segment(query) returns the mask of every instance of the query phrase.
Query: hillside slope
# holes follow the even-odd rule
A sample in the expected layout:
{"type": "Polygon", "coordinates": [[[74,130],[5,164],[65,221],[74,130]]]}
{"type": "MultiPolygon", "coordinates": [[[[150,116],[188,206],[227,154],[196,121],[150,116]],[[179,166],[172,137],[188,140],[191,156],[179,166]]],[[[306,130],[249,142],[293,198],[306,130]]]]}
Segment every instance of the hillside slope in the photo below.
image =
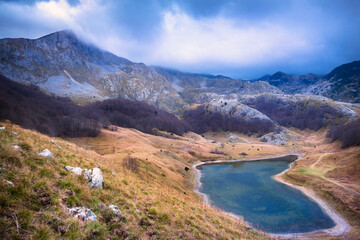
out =
{"type": "Polygon", "coordinates": [[[298,75],[289,75],[283,72],[278,71],[280,72],[277,72],[272,75],[266,75],[256,81],[263,81],[267,82],[271,85],[276,87],[286,94],[292,94],[299,93],[303,92],[303,89],[315,84],[320,81],[324,79],[323,78],[319,76],[314,74],[298,75]]]}
{"type": "Polygon", "coordinates": [[[337,101],[356,103],[360,103],[360,61],[354,61],[354,62],[343,64],[333,69],[330,73],[323,77],[314,74],[298,75],[289,75],[283,72],[277,72],[272,75],[266,75],[253,82],[259,82],[264,81],[278,88],[283,92],[287,94],[306,94],[319,95],[327,97],[337,101]]]}
{"type": "Polygon", "coordinates": [[[334,99],[334,100],[347,102],[358,103],[360,102],[360,61],[355,61],[350,63],[344,64],[334,69],[327,75],[326,75],[324,80],[320,81],[312,86],[306,90],[307,93],[321,95],[334,99]]]}
{"type": "Polygon", "coordinates": [[[211,143],[198,136],[192,135],[176,140],[148,135],[135,130],[121,129],[117,132],[105,131],[97,138],[74,139],[81,145],[93,148],[96,152],[82,148],[61,139],[56,139],[57,145],[49,141],[55,139],[6,123],[0,123],[5,129],[0,130],[0,225],[0,234],[5,239],[15,238],[28,239],[57,239],[61,238],[74,239],[163,239],[267,239],[268,237],[248,228],[243,222],[236,220],[225,214],[202,204],[198,196],[192,190],[193,182],[192,173],[184,170],[186,166],[191,168],[191,164],[197,160],[194,156],[200,156],[217,159],[218,155],[209,153],[211,143]],[[68,166],[91,169],[99,166],[104,180],[104,189],[91,189],[83,176],[77,176],[63,167],[68,166]],[[96,221],[83,221],[71,215],[68,209],[72,207],[87,207],[97,216],[96,221]],[[46,147],[55,157],[51,159],[36,155],[46,147]],[[122,211],[122,216],[116,216],[107,206],[114,204],[122,211]],[[130,165],[122,164],[129,158],[130,165]],[[14,145],[20,147],[15,150],[14,145]],[[19,134],[14,136],[13,131],[19,134]]]}

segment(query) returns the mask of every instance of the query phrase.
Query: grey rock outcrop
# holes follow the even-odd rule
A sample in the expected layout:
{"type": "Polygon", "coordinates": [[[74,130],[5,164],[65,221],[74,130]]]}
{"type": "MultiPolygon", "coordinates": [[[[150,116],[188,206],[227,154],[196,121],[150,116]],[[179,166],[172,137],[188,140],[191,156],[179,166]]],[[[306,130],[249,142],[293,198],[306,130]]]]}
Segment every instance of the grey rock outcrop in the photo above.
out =
{"type": "Polygon", "coordinates": [[[94,169],[90,170],[85,169],[84,172],[84,177],[87,181],[90,187],[93,188],[97,188],[102,189],[104,183],[101,171],[99,168],[92,168],[94,169]]]}
{"type": "Polygon", "coordinates": [[[82,175],[82,173],[84,170],[79,167],[64,166],[66,167],[64,168],[68,171],[71,171],[72,172],[76,175],[82,175]]]}
{"type": "Polygon", "coordinates": [[[97,217],[91,210],[83,207],[76,207],[72,208],[69,208],[68,210],[71,215],[76,217],[83,221],[96,221],[97,217]]]}
{"type": "Polygon", "coordinates": [[[113,211],[115,214],[116,215],[120,217],[124,216],[123,215],[119,208],[115,205],[109,205],[109,209],[113,211]]]}
{"type": "Polygon", "coordinates": [[[272,120],[268,117],[262,113],[255,109],[243,104],[236,99],[238,98],[228,98],[227,96],[219,95],[212,95],[217,98],[215,98],[209,102],[206,106],[207,110],[214,112],[219,112],[224,115],[228,115],[232,117],[238,117],[246,120],[257,119],[267,120],[272,122],[272,120]]]}
{"type": "Polygon", "coordinates": [[[46,157],[49,158],[53,158],[53,154],[47,149],[45,149],[41,152],[37,154],[40,156],[46,157]]]}
{"type": "Polygon", "coordinates": [[[285,104],[293,106],[312,105],[319,108],[322,107],[329,107],[334,108],[337,112],[342,114],[346,120],[350,120],[354,119],[357,115],[356,111],[351,109],[348,103],[338,102],[323,96],[317,95],[296,94],[294,95],[278,94],[264,93],[266,94],[252,95],[238,95],[238,101],[247,105],[252,106],[252,102],[257,99],[261,98],[267,101],[271,100],[273,102],[281,102],[285,104]]]}
{"type": "Polygon", "coordinates": [[[295,140],[295,137],[285,129],[280,130],[282,131],[277,132],[273,132],[263,135],[260,139],[260,141],[270,144],[277,145],[287,145],[290,140],[293,141],[295,140]]]}

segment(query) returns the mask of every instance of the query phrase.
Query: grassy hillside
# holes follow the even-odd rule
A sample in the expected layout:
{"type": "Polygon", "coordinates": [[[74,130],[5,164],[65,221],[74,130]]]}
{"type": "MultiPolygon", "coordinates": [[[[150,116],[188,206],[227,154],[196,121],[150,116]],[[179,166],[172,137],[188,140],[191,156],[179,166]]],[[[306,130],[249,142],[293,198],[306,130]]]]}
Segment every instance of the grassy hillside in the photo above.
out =
{"type": "Polygon", "coordinates": [[[213,148],[210,142],[196,135],[191,135],[176,140],[148,135],[135,130],[121,128],[116,132],[104,131],[96,138],[74,139],[98,151],[87,150],[67,141],[56,139],[61,149],[50,142],[51,138],[30,130],[25,130],[9,123],[0,123],[7,128],[0,131],[0,179],[0,234],[5,239],[56,239],[60,238],[75,239],[232,239],[267,239],[268,237],[249,228],[242,222],[238,221],[215,209],[202,204],[198,196],[192,192],[193,174],[184,170],[196,160],[195,156],[206,159],[217,159],[219,155],[210,153],[213,148]],[[105,183],[104,189],[90,189],[82,176],[76,176],[63,168],[67,165],[91,169],[97,165],[101,169],[105,183]],[[80,206],[90,208],[97,216],[97,222],[84,222],[69,215],[66,208],[80,206]],[[124,167],[123,158],[129,155],[138,163],[138,171],[134,172],[124,167]],[[123,218],[115,217],[108,208],[110,204],[117,205],[123,214],[123,218]],[[54,155],[53,159],[44,158],[36,154],[47,147],[54,155]],[[20,150],[13,149],[13,145],[21,146],[20,150]],[[9,185],[7,181],[13,182],[14,186],[9,185]],[[12,131],[17,132],[19,136],[14,135],[12,131]]]}
{"type": "Polygon", "coordinates": [[[352,227],[351,232],[343,239],[354,239],[360,232],[360,214],[359,197],[355,194],[360,192],[360,151],[359,147],[341,148],[341,143],[327,140],[325,131],[320,132],[293,130],[292,134],[298,139],[286,146],[277,146],[265,144],[245,135],[237,134],[237,139],[230,139],[228,132],[205,132],[204,137],[191,133],[181,136],[173,135],[174,139],[146,134],[134,129],[120,128],[116,131],[102,130],[99,136],[82,138],[56,139],[61,149],[50,142],[51,138],[6,122],[0,124],[7,128],[0,131],[0,234],[6,239],[122,239],[126,238],[131,239],[269,239],[270,237],[247,227],[245,223],[234,219],[216,209],[203,204],[199,196],[193,192],[194,174],[191,167],[195,162],[219,159],[256,158],[291,153],[302,153],[306,155],[283,177],[288,181],[312,189],[323,199],[348,220],[352,227]],[[82,176],[76,176],[63,168],[67,165],[89,169],[97,166],[101,169],[105,183],[104,189],[91,189],[82,176]],[[89,208],[97,215],[97,222],[84,222],[71,216],[65,209],[77,206],[89,208]],[[107,207],[111,204],[117,205],[123,214],[123,218],[116,217],[107,207]],[[36,154],[47,147],[54,155],[53,159],[42,158],[36,154]],[[12,145],[19,145],[21,150],[14,149],[12,145]],[[7,181],[11,181],[15,185],[11,187],[7,181]],[[12,131],[17,132],[19,136],[14,135],[12,131]]]}

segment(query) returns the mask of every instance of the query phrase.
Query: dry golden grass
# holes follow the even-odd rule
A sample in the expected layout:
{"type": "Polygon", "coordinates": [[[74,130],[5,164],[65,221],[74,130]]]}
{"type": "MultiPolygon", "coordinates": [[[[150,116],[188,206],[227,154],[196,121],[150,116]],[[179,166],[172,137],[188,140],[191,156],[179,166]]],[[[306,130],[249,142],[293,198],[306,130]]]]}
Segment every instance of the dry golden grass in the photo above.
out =
{"type": "MultiPolygon", "coordinates": [[[[2,151],[18,156],[23,164],[21,168],[2,162],[1,167],[18,173],[22,176],[6,179],[17,183],[28,177],[33,182],[29,185],[28,194],[34,195],[34,186],[42,183],[51,194],[53,203],[48,209],[39,208],[46,216],[39,217],[38,211],[27,209],[25,200],[21,200],[17,206],[0,207],[0,212],[5,210],[5,227],[10,231],[17,232],[16,224],[10,215],[19,216],[24,212],[28,211],[32,217],[33,232],[27,228],[19,231],[19,236],[31,237],[44,232],[53,238],[61,238],[65,236],[55,230],[52,224],[47,224],[55,219],[67,228],[69,238],[85,238],[98,231],[98,238],[114,238],[120,234],[113,229],[119,229],[133,239],[265,239],[270,237],[248,228],[244,223],[233,218],[218,210],[203,204],[200,197],[193,192],[194,176],[191,167],[196,161],[203,161],[267,157],[289,153],[302,153],[306,155],[284,176],[286,180],[311,188],[347,219],[353,227],[351,231],[344,239],[350,239],[359,233],[360,217],[359,198],[350,192],[346,188],[359,192],[360,181],[359,170],[359,158],[360,152],[358,147],[342,149],[338,143],[331,143],[326,139],[324,130],[316,132],[291,130],[298,139],[286,146],[275,146],[258,142],[258,138],[237,134],[238,139],[229,141],[227,133],[207,133],[202,136],[190,132],[184,136],[170,136],[176,139],[145,134],[133,129],[120,128],[116,131],[103,130],[99,137],[93,138],[56,139],[62,150],[49,142],[50,138],[33,131],[26,130],[6,122],[7,133],[12,130],[19,133],[19,138],[9,135],[1,135],[2,151]],[[82,179],[66,172],[63,168],[66,165],[92,168],[99,164],[102,171],[106,186],[104,190],[91,190],[82,179]],[[99,218],[98,225],[85,224],[74,219],[65,213],[64,208],[72,204],[92,208],[99,218]],[[116,204],[126,216],[126,221],[118,223],[104,223],[104,205],[116,204]],[[29,164],[26,159],[46,148],[54,153],[55,159],[48,164],[29,164]],[[139,165],[140,170],[136,173],[123,167],[123,159],[128,156],[135,158],[139,165]],[[28,144],[32,150],[23,154],[12,149],[11,144],[28,144]],[[211,154],[216,149],[226,154],[211,154]],[[66,194],[69,190],[75,193],[72,198],[66,194]],[[46,229],[40,229],[45,223],[46,229]],[[40,173],[46,177],[39,178],[40,173]],[[144,224],[138,225],[142,219],[144,224]],[[78,232],[71,230],[76,227],[78,232]],[[191,171],[185,171],[186,166],[191,171]]],[[[2,179],[9,175],[0,174],[2,179]]]]}
{"type": "Polygon", "coordinates": [[[210,154],[212,147],[210,141],[192,133],[177,140],[148,135],[134,130],[120,128],[118,132],[105,131],[97,138],[68,139],[79,145],[60,139],[56,139],[61,149],[50,143],[51,138],[33,131],[25,130],[9,123],[1,123],[6,126],[6,131],[0,132],[1,150],[5,157],[0,163],[6,173],[1,173],[0,177],[13,182],[16,187],[6,186],[1,180],[0,203],[0,215],[1,233],[5,238],[50,239],[66,238],[73,239],[108,239],[121,239],[126,236],[130,239],[266,239],[270,237],[247,227],[244,223],[202,203],[197,195],[192,191],[193,181],[193,174],[184,170],[186,166],[190,167],[197,159],[189,152],[215,159],[220,158],[215,154],[210,154]],[[89,188],[83,177],[74,175],[63,169],[65,165],[92,168],[99,165],[105,181],[105,186],[103,190],[89,188]],[[92,209],[98,217],[97,223],[84,223],[68,215],[65,209],[71,206],[83,206],[92,209]],[[126,219],[119,221],[109,220],[106,208],[110,204],[118,205],[126,219]],[[122,160],[129,155],[139,161],[139,172],[135,173],[123,167],[122,160]],[[48,148],[54,155],[55,159],[48,159],[36,156],[43,148],[48,148]],[[18,157],[21,166],[16,166],[8,159],[13,155],[18,157]],[[16,151],[11,148],[13,144],[22,144],[27,150],[16,151]],[[41,204],[39,199],[48,195],[51,203],[41,204]],[[13,191],[18,188],[22,190],[17,196],[13,191]],[[12,135],[11,130],[20,133],[18,137],[12,135]]]}
{"type": "Polygon", "coordinates": [[[360,147],[351,147],[343,150],[339,142],[331,143],[329,139],[326,139],[326,132],[324,129],[317,132],[309,131],[304,131],[294,130],[297,134],[297,140],[294,146],[306,155],[295,164],[294,168],[287,172],[284,178],[289,181],[312,189],[331,206],[348,220],[352,227],[350,233],[343,239],[351,239],[351,236],[357,236],[360,232],[360,169],[360,147]]]}
{"type": "MultiPolygon", "coordinates": [[[[251,137],[241,134],[235,134],[239,137],[235,140],[229,140],[228,133],[207,133],[202,136],[192,133],[176,140],[147,135],[134,130],[120,128],[118,132],[103,131],[102,140],[107,139],[107,143],[100,142],[112,149],[122,149],[117,152],[104,156],[110,161],[115,162],[130,153],[134,156],[162,169],[167,178],[159,181],[172,189],[186,191],[190,199],[200,199],[191,192],[194,182],[193,175],[186,174],[183,170],[185,166],[189,166],[195,162],[201,160],[205,161],[211,159],[247,159],[274,156],[289,153],[301,153],[305,155],[287,175],[286,179],[313,189],[334,208],[348,219],[353,227],[348,236],[359,233],[359,199],[341,186],[342,185],[357,192],[360,186],[359,165],[359,159],[360,151],[358,147],[346,149],[342,149],[339,143],[330,143],[326,136],[326,129],[317,132],[292,129],[291,133],[298,139],[285,146],[275,146],[262,143],[255,137],[251,137]],[[211,154],[216,149],[227,155],[211,154]],[[295,181],[298,177],[302,181],[295,181]]],[[[87,138],[85,139],[72,139],[79,145],[92,148],[100,153],[101,149],[96,143],[98,139],[87,138]]]]}

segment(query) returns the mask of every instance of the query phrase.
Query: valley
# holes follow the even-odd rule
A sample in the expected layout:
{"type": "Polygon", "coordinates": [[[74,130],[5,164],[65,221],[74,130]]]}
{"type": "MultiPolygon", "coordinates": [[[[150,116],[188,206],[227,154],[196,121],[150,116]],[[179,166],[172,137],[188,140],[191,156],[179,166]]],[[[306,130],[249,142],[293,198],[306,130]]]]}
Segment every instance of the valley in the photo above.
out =
{"type": "Polygon", "coordinates": [[[64,30],[36,39],[0,39],[0,234],[6,239],[272,239],[302,237],[316,239],[356,239],[360,231],[360,139],[359,70],[359,61],[343,64],[324,76],[312,74],[290,75],[280,72],[250,81],[218,75],[191,73],[133,62],[103,50],[77,37],[73,31],[64,30]],[[288,170],[274,177],[278,181],[300,189],[314,197],[329,211],[344,218],[347,223],[334,230],[306,233],[300,236],[286,229],[286,224],[282,224],[284,235],[273,235],[260,231],[264,228],[249,225],[237,216],[228,213],[204,200],[198,185],[197,165],[224,161],[261,159],[294,154],[301,156],[288,170]]]}
{"type": "MultiPolygon", "coordinates": [[[[204,204],[201,197],[193,191],[195,176],[191,166],[200,161],[262,158],[293,153],[305,154],[302,158],[294,164],[293,168],[285,173],[282,177],[285,181],[311,189],[337,212],[343,216],[351,226],[351,230],[344,237],[352,240],[359,232],[360,207],[357,194],[360,179],[357,173],[360,166],[360,152],[357,146],[341,150],[340,143],[330,143],[321,132],[290,130],[297,139],[284,146],[278,146],[262,143],[258,139],[241,134],[208,132],[203,136],[192,133],[172,139],[146,134],[133,129],[119,128],[115,131],[102,130],[100,136],[82,138],[56,139],[61,149],[50,143],[51,138],[32,131],[26,130],[9,123],[1,123],[7,129],[1,131],[2,167],[1,177],[14,183],[16,187],[7,186],[2,181],[2,210],[7,209],[3,214],[15,214],[19,222],[25,221],[18,213],[26,212],[33,216],[33,223],[17,228],[12,218],[5,218],[2,224],[6,224],[2,234],[6,236],[14,231],[21,235],[34,236],[42,229],[52,236],[68,236],[72,234],[76,237],[83,237],[87,234],[100,234],[99,236],[115,236],[120,233],[112,231],[112,226],[121,226],[122,234],[136,238],[180,238],[190,239],[195,238],[222,238],[271,239],[270,235],[251,230],[242,222],[227,215],[220,210],[204,204]],[[88,231],[90,225],[79,222],[66,213],[66,208],[74,204],[91,208],[102,219],[106,216],[100,206],[118,203],[120,209],[126,218],[126,222],[113,220],[100,220],[88,231]],[[103,173],[105,184],[104,190],[89,189],[81,179],[64,172],[64,165],[70,165],[84,167],[99,166],[103,173]],[[36,201],[29,206],[26,199],[36,195],[34,185],[42,186],[40,190],[49,193],[52,199],[50,204],[36,206],[36,201]],[[54,160],[39,159],[35,161],[27,160],[45,147],[55,154],[54,160]],[[124,167],[123,162],[127,156],[135,157],[139,169],[135,172],[124,167]],[[71,228],[63,234],[52,225],[53,219],[62,226],[71,228]],[[20,152],[11,148],[15,143],[23,147],[20,152]],[[20,195],[13,190],[28,186],[24,189],[20,195]],[[74,223],[80,231],[70,231],[74,223]],[[146,219],[147,225],[140,225],[141,219],[146,219]],[[15,164],[14,159],[18,159],[21,168],[15,164]],[[36,214],[38,208],[43,209],[40,215],[36,214]],[[41,223],[46,223],[45,230],[41,228],[41,223]],[[36,174],[40,174],[43,178],[34,178],[36,174]],[[18,137],[14,136],[11,131],[18,133],[18,137]],[[66,195],[69,190],[75,195],[66,195]],[[213,153],[216,149],[223,154],[213,153]],[[63,182],[70,182],[63,186],[63,182]]],[[[328,238],[326,234],[320,238],[328,238]]]]}

